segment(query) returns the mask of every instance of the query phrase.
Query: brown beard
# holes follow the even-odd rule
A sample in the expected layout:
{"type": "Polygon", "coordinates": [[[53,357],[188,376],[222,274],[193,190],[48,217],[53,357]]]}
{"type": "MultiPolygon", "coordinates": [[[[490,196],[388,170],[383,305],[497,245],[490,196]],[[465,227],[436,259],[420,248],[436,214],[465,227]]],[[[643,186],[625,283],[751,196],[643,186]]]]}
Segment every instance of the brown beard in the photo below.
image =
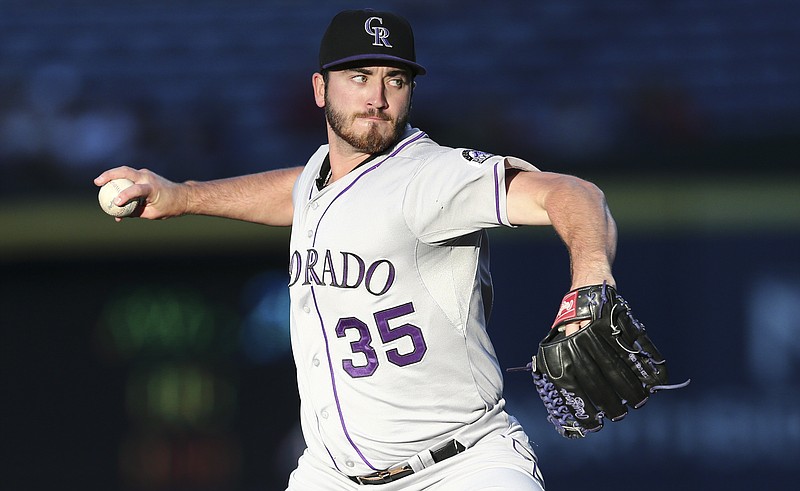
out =
{"type": "Polygon", "coordinates": [[[355,115],[349,118],[343,113],[333,108],[329,101],[326,93],[325,113],[329,125],[336,135],[358,151],[370,154],[378,154],[383,152],[399,141],[403,134],[408,120],[408,111],[401,115],[396,121],[378,110],[372,110],[368,112],[355,115]],[[391,123],[391,132],[387,135],[382,134],[375,125],[365,134],[359,136],[347,127],[347,123],[364,116],[369,117],[379,116],[391,123]]]}

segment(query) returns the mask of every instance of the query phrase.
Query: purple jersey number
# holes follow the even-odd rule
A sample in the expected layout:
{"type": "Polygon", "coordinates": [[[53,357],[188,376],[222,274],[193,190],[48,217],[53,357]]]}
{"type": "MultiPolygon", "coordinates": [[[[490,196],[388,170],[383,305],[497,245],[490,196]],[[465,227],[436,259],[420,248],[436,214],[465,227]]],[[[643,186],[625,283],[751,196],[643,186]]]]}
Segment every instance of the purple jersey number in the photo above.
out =
{"type": "MultiPolygon", "coordinates": [[[[374,315],[381,341],[385,344],[408,336],[412,343],[412,350],[407,353],[401,353],[396,347],[386,351],[387,359],[395,365],[402,367],[421,361],[427,349],[421,329],[413,324],[406,323],[396,327],[390,327],[390,321],[415,312],[412,303],[407,303],[402,305],[375,313],[374,315]]],[[[376,351],[372,346],[372,337],[367,325],[357,318],[349,317],[340,319],[336,327],[336,334],[340,339],[346,336],[345,332],[350,329],[356,329],[360,338],[350,343],[352,353],[362,353],[366,359],[366,364],[358,366],[354,364],[352,359],[346,359],[342,361],[343,368],[352,377],[356,378],[372,376],[379,365],[376,351]]]]}
{"type": "Polygon", "coordinates": [[[371,345],[372,340],[370,332],[367,325],[362,321],[353,317],[349,317],[340,319],[336,327],[336,335],[340,338],[345,337],[345,332],[349,329],[356,329],[359,334],[359,339],[350,343],[351,349],[353,353],[363,353],[367,361],[366,365],[360,366],[355,366],[352,359],[346,359],[342,361],[342,365],[345,371],[354,378],[367,377],[372,375],[378,367],[378,362],[377,355],[374,349],[371,345]]]}
{"type": "Polygon", "coordinates": [[[375,313],[374,317],[377,324],[379,334],[383,342],[386,343],[408,336],[412,342],[412,351],[406,354],[402,354],[395,348],[387,351],[387,357],[390,362],[401,367],[419,362],[423,357],[427,350],[427,348],[420,328],[411,324],[406,323],[394,328],[389,326],[389,321],[410,314],[415,311],[411,302],[402,305],[375,313]]]}

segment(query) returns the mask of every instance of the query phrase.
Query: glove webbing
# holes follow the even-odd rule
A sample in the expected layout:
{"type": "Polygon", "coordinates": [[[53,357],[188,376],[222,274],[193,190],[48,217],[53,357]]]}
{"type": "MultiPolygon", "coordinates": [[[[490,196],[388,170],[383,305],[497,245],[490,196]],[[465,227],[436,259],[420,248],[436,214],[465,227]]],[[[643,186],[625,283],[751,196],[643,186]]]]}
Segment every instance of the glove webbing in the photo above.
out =
{"type": "Polygon", "coordinates": [[[532,376],[536,389],[542,400],[548,413],[547,420],[555,427],[559,434],[567,438],[580,438],[585,437],[586,433],[599,431],[602,427],[603,413],[598,413],[597,418],[601,424],[594,429],[588,430],[580,426],[569,410],[563,398],[556,389],[554,384],[551,383],[546,375],[532,372],[532,376]]]}

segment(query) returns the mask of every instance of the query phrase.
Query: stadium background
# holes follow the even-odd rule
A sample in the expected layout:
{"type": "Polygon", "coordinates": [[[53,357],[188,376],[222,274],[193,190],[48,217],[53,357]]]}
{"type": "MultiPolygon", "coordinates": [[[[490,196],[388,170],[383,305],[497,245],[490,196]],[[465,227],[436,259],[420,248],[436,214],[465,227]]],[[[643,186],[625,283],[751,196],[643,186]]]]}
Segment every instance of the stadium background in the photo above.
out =
{"type": "MultiPolygon", "coordinates": [[[[98,210],[92,178],[110,165],[146,166],[174,180],[216,178],[304,162],[324,137],[322,118],[310,95],[310,81],[321,31],[335,11],[362,3],[301,1],[1,0],[0,5],[0,323],[2,335],[2,489],[167,490],[281,490],[301,448],[297,427],[297,396],[288,344],[285,281],[287,231],[202,217],[187,217],[164,222],[112,221],[98,210]]],[[[406,15],[416,27],[419,59],[430,71],[418,81],[412,120],[441,143],[521,156],[545,169],[576,174],[597,182],[605,190],[621,232],[616,274],[622,291],[670,359],[674,377],[694,379],[688,390],[658,396],[647,408],[581,442],[562,440],[550,427],[526,377],[507,376],[508,404],[533,437],[550,489],[605,488],[621,489],[775,489],[796,484],[800,444],[800,390],[794,374],[800,365],[800,322],[794,312],[800,301],[800,183],[797,170],[800,135],[800,6],[788,0],[681,0],[660,2],[553,0],[492,2],[372,1],[406,15]]],[[[543,229],[492,233],[496,302],[491,329],[503,367],[523,365],[547,326],[568,283],[565,254],[556,237],[543,229]]]]}

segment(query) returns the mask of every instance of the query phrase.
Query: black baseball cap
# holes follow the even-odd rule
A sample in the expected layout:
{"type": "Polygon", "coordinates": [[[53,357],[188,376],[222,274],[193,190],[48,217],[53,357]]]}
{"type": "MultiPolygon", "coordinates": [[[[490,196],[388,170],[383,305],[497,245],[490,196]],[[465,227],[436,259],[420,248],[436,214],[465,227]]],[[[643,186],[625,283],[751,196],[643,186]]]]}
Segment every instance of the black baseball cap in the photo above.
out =
{"type": "Polygon", "coordinates": [[[395,62],[409,67],[415,75],[424,75],[427,70],[416,62],[413,31],[408,21],[397,14],[366,9],[360,10],[346,10],[339,13],[333,18],[322,39],[319,55],[320,68],[324,70],[334,68],[340,65],[375,60],[395,62]]]}

